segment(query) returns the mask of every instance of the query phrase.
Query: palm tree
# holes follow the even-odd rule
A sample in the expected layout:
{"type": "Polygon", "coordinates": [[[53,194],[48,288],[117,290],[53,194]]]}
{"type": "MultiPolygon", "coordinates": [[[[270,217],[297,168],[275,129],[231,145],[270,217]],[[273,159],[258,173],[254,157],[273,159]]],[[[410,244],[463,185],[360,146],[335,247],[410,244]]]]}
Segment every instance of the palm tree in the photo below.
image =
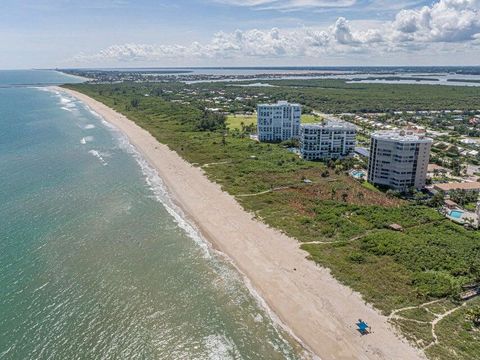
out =
{"type": "Polygon", "coordinates": [[[464,219],[465,223],[466,226],[474,228],[473,227],[474,221],[473,219],[468,217],[469,218],[466,218],[464,219]]]}

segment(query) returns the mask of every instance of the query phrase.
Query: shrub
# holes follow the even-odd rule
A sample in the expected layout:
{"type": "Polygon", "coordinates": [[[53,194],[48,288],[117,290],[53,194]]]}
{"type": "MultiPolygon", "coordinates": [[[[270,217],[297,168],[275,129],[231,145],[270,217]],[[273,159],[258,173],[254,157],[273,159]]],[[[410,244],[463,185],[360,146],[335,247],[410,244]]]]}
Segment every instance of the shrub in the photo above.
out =
{"type": "Polygon", "coordinates": [[[413,283],[417,290],[420,295],[428,297],[435,297],[439,298],[454,295],[456,292],[457,288],[455,280],[450,274],[443,272],[427,271],[429,272],[416,273],[414,276],[413,283]]]}
{"type": "Polygon", "coordinates": [[[359,252],[353,252],[355,253],[351,253],[348,257],[348,260],[354,263],[361,264],[366,262],[366,258],[364,254],[359,252]]]}

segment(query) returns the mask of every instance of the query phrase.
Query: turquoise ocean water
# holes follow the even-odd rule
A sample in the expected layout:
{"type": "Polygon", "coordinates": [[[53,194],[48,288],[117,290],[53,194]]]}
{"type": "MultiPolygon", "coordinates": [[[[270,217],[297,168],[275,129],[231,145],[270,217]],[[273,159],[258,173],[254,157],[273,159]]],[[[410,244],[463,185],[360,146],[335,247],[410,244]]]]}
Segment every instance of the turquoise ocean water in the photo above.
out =
{"type": "Polygon", "coordinates": [[[301,359],[303,351],[271,318],[228,261],[209,249],[194,228],[183,220],[181,211],[172,204],[159,177],[137,153],[124,137],[81,103],[65,95],[37,86],[41,84],[79,81],[54,72],[40,71],[0,72],[0,359],[301,359]]]}

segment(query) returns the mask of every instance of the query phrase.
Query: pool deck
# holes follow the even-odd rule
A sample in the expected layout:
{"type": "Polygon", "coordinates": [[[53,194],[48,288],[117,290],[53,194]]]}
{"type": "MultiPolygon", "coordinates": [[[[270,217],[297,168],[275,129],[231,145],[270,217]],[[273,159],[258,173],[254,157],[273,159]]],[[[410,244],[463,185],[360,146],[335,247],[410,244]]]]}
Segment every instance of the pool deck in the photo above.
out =
{"type": "Polygon", "coordinates": [[[468,219],[471,219],[471,223],[474,227],[478,227],[479,223],[478,218],[475,212],[471,212],[461,208],[457,208],[453,209],[444,208],[444,215],[450,220],[463,225],[469,223],[468,219]],[[460,212],[463,214],[459,217],[456,217],[449,215],[453,212],[460,212]]]}
{"type": "Polygon", "coordinates": [[[356,179],[367,179],[368,175],[367,177],[368,174],[366,170],[351,170],[349,173],[350,176],[356,179]],[[358,174],[361,173],[361,175],[358,174]]]}

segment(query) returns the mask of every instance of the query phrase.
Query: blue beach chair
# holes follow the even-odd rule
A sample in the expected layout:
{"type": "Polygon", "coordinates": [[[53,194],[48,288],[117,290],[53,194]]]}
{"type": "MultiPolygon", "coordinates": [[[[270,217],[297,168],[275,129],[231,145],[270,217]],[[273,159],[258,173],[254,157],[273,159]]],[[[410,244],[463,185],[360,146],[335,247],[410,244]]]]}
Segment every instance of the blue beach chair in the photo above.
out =
{"type": "Polygon", "coordinates": [[[369,334],[370,332],[370,328],[367,323],[360,319],[359,319],[357,323],[356,324],[358,328],[357,330],[363,335],[369,334]]]}

